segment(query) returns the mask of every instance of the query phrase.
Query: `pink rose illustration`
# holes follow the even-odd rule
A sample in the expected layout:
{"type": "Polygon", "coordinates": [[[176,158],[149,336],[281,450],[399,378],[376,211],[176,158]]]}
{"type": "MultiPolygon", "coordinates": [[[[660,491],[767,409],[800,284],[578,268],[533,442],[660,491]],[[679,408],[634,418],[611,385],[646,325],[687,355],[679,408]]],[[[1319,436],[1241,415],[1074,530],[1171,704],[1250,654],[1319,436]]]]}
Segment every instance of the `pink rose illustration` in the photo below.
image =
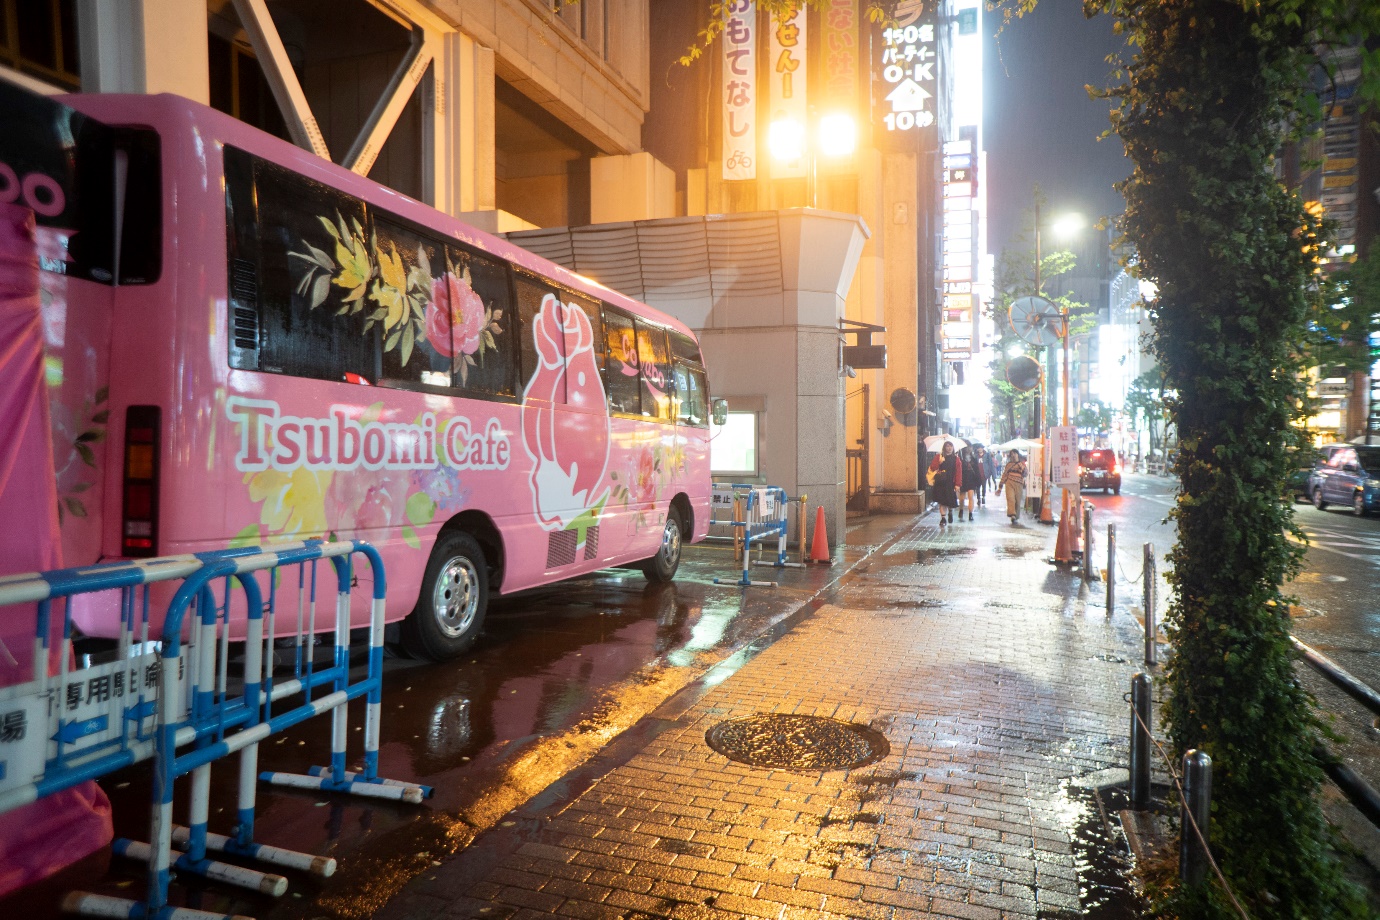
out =
{"type": "Polygon", "coordinates": [[[356,510],[355,519],[356,527],[362,530],[381,530],[390,526],[392,510],[392,499],[386,490],[379,486],[368,487],[364,500],[356,510]]]}
{"type": "Polygon", "coordinates": [[[439,355],[454,356],[457,347],[460,354],[474,354],[479,348],[484,327],[485,313],[483,302],[467,281],[448,271],[443,277],[433,279],[431,301],[426,308],[426,326],[428,342],[439,355]]]}
{"type": "Polygon", "coordinates": [[[638,455],[635,468],[632,473],[629,489],[631,500],[635,503],[652,503],[656,497],[656,473],[652,447],[644,445],[638,455]]]}

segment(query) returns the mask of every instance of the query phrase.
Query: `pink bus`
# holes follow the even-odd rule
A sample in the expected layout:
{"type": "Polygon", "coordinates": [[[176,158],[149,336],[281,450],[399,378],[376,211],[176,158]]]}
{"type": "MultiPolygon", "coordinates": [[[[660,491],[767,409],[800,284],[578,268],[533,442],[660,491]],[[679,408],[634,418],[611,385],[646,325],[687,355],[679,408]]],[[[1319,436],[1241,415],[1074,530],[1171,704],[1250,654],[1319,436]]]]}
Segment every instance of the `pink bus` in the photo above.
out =
{"type": "MultiPolygon", "coordinates": [[[[703,360],[695,336],[677,320],[213,110],[173,96],[71,96],[55,102],[0,89],[0,200],[27,205],[38,214],[46,365],[65,563],[194,552],[312,538],[369,540],[382,552],[389,578],[388,617],[410,655],[435,660],[454,658],[474,643],[491,592],[507,593],[616,565],[638,565],[652,581],[674,577],[683,545],[707,533],[711,492],[708,449],[710,405],[703,360]]],[[[85,635],[113,636],[119,612],[89,605],[73,615],[85,635]]]]}

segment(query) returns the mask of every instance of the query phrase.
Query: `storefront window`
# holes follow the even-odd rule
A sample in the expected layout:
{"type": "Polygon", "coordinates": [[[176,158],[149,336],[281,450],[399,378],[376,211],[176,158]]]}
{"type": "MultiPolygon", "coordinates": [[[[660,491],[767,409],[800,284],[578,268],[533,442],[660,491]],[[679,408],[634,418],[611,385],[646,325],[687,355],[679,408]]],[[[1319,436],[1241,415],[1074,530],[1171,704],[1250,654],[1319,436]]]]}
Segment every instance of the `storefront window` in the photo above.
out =
{"type": "Polygon", "coordinates": [[[738,412],[730,411],[724,427],[711,426],[711,473],[718,475],[758,476],[758,418],[756,412],[738,412]]]}

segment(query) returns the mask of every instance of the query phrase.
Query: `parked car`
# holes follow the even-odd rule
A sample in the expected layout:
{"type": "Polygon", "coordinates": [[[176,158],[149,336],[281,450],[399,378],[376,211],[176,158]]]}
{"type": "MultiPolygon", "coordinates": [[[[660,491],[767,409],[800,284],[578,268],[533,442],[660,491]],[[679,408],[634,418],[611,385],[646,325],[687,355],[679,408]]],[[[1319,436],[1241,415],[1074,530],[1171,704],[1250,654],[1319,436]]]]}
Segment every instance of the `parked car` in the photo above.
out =
{"type": "Polygon", "coordinates": [[[1325,445],[1321,448],[1323,460],[1310,474],[1308,481],[1308,493],[1317,509],[1325,509],[1330,503],[1348,506],[1358,517],[1372,511],[1380,511],[1380,446],[1366,446],[1341,443],[1325,445]]]}
{"type": "Polygon", "coordinates": [[[1119,495],[1122,482],[1120,466],[1116,453],[1110,449],[1079,450],[1079,469],[1080,489],[1085,491],[1090,489],[1101,488],[1105,495],[1109,490],[1119,495]]]}
{"type": "Polygon", "coordinates": [[[1295,501],[1306,501],[1310,499],[1309,479],[1312,472],[1326,458],[1323,454],[1311,447],[1298,450],[1290,449],[1291,468],[1286,478],[1285,496],[1295,501]]]}

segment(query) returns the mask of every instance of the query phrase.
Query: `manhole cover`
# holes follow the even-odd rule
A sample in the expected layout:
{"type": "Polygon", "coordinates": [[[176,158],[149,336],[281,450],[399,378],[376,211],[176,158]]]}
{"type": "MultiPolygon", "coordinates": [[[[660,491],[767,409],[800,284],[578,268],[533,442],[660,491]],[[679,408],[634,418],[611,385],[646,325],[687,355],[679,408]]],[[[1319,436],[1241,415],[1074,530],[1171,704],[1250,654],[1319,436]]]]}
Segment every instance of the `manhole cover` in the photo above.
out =
{"type": "Polygon", "coordinates": [[[712,749],[733,761],[753,766],[803,771],[824,771],[854,768],[878,761],[889,753],[889,744],[882,734],[864,725],[808,715],[778,714],[762,714],[745,718],[718,723],[706,732],[706,742],[712,749]]]}

